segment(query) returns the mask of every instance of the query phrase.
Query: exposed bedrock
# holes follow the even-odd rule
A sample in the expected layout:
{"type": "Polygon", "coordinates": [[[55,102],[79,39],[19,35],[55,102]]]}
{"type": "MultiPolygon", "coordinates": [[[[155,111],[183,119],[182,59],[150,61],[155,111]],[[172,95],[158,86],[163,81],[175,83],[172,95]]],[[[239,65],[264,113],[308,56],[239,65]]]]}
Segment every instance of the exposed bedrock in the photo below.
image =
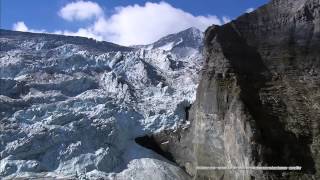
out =
{"type": "Polygon", "coordinates": [[[197,94],[196,100],[189,112],[189,117],[191,124],[188,128],[173,132],[168,131],[153,135],[162,149],[171,153],[175,161],[196,179],[320,179],[320,35],[320,0],[273,0],[268,4],[249,14],[247,13],[235,20],[222,26],[213,26],[207,29],[205,37],[205,45],[204,55],[206,60],[197,94]],[[219,171],[197,170],[196,166],[302,166],[302,171],[277,171],[231,170],[219,171]]]}

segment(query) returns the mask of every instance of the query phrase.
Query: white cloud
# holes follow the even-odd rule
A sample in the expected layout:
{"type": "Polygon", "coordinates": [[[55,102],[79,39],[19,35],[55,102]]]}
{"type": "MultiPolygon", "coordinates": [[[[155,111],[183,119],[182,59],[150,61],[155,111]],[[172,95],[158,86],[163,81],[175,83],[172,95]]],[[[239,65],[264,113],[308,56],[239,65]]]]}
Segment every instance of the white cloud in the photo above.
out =
{"type": "Polygon", "coordinates": [[[26,24],[22,21],[19,21],[13,24],[13,28],[12,29],[16,31],[27,32],[39,33],[43,33],[47,32],[45,30],[41,30],[29,29],[26,24]]]}
{"type": "MultiPolygon", "coordinates": [[[[221,19],[214,15],[200,16],[195,16],[180,9],[176,8],[165,2],[154,3],[148,2],[144,5],[132,5],[124,7],[118,7],[114,9],[114,13],[108,17],[105,16],[101,7],[96,3],[88,1],[76,1],[68,4],[61,8],[58,14],[66,20],[70,21],[77,20],[83,20],[95,17],[90,26],[80,28],[75,32],[67,30],[58,30],[51,33],[87,37],[112,42],[123,45],[149,44],[168,34],[175,33],[191,27],[196,27],[203,31],[209,26],[213,24],[219,25],[230,21],[230,18],[226,17],[226,16],[221,19]]],[[[31,30],[24,24],[27,31],[35,32],[38,30],[31,30]]]]}
{"type": "Polygon", "coordinates": [[[103,37],[94,32],[89,28],[88,29],[84,28],[80,28],[80,29],[77,30],[79,31],[74,32],[66,30],[64,31],[57,30],[59,31],[55,31],[51,34],[59,34],[69,36],[77,36],[91,38],[95,39],[99,41],[105,40],[103,38],[103,37]]]}
{"type": "Polygon", "coordinates": [[[223,23],[229,23],[231,20],[229,17],[225,16],[223,16],[222,19],[223,23]]]}
{"type": "Polygon", "coordinates": [[[102,15],[103,14],[103,10],[102,9],[97,3],[89,1],[76,1],[78,2],[73,2],[66,5],[62,8],[60,10],[58,14],[64,19],[69,21],[78,20],[85,20],[90,19],[93,17],[98,17],[102,15]]]}
{"type": "Polygon", "coordinates": [[[247,10],[244,12],[249,13],[250,13],[254,11],[256,9],[252,8],[247,8],[249,9],[245,9],[247,10]]]}
{"type": "Polygon", "coordinates": [[[192,26],[196,27],[204,31],[209,26],[213,24],[221,24],[221,20],[215,16],[194,16],[191,14],[180,9],[174,8],[169,4],[164,2],[154,3],[147,2],[144,6],[135,5],[131,6],[117,8],[115,13],[107,19],[101,18],[97,21],[95,23],[93,27],[94,31],[103,35],[105,39],[124,45],[143,44],[151,43],[168,34],[178,32],[192,26]]]}
{"type": "Polygon", "coordinates": [[[20,31],[25,32],[29,30],[28,28],[23,21],[19,21],[13,24],[13,30],[18,31],[20,31]]]}

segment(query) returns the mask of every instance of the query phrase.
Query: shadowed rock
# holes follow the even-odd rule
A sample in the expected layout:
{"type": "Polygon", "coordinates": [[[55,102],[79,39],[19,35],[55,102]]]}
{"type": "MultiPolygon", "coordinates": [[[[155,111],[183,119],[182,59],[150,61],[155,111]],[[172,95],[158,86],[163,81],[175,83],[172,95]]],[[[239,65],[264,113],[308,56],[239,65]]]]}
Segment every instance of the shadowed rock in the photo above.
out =
{"type": "Polygon", "coordinates": [[[204,55],[206,60],[197,94],[197,100],[192,106],[190,113],[191,126],[187,129],[182,129],[175,132],[163,132],[155,135],[158,142],[169,141],[165,148],[173,155],[175,161],[187,170],[196,179],[320,179],[320,100],[319,96],[320,80],[320,0],[273,0],[268,4],[249,14],[247,13],[235,20],[222,26],[213,26],[207,29],[205,37],[205,45],[204,55]],[[301,166],[303,171],[233,171],[229,170],[219,171],[197,170],[196,166],[301,166]]]}

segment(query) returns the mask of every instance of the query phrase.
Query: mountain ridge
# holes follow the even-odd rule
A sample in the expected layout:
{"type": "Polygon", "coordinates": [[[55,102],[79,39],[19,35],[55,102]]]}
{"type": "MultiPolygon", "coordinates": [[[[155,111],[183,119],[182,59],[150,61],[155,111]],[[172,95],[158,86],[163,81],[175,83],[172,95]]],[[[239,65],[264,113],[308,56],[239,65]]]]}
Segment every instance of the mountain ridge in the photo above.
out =
{"type": "Polygon", "coordinates": [[[43,38],[52,39],[60,41],[64,41],[67,43],[79,45],[86,45],[90,44],[90,46],[86,46],[87,48],[91,46],[99,49],[99,46],[103,46],[100,48],[112,49],[114,49],[113,50],[117,48],[120,50],[128,51],[133,49],[132,48],[116,44],[111,42],[103,41],[98,41],[92,38],[83,37],[79,36],[71,36],[56,34],[46,33],[42,33],[24,32],[8,30],[4,29],[0,29],[0,34],[3,36],[10,37],[14,37],[17,39],[22,40],[27,36],[30,38],[43,38]]]}
{"type": "Polygon", "coordinates": [[[175,48],[182,47],[188,47],[197,49],[202,47],[201,46],[203,37],[203,32],[202,32],[198,29],[194,27],[191,27],[176,33],[169,34],[150,44],[144,45],[136,45],[131,47],[133,47],[147,49],[156,49],[171,50],[175,48]]]}

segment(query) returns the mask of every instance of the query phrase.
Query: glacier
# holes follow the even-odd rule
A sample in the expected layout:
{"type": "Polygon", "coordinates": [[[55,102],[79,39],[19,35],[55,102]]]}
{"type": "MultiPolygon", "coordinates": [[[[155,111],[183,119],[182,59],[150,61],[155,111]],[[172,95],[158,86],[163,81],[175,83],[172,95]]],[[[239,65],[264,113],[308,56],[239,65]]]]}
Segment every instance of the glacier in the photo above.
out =
{"type": "Polygon", "coordinates": [[[186,109],[195,101],[196,89],[198,85],[200,71],[203,65],[202,50],[202,32],[193,27],[181,32],[169,35],[152,44],[126,47],[106,42],[99,42],[92,39],[45,34],[26,33],[4,30],[0,30],[0,157],[0,176],[4,179],[24,178],[105,179],[186,179],[190,178],[185,172],[174,163],[154,152],[135,143],[135,138],[169,129],[173,130],[190,125],[186,117],[186,109]]]}

